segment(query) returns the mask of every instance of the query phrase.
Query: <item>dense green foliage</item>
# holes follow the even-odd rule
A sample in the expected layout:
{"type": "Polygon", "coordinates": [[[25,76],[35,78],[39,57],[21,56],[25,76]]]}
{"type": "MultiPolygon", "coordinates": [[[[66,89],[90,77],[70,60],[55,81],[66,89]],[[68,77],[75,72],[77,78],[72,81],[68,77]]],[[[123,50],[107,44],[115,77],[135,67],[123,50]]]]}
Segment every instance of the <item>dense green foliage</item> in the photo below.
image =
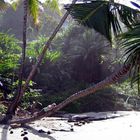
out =
{"type": "Polygon", "coordinates": [[[0,35],[0,41],[1,39],[0,44],[0,72],[1,74],[4,73],[2,74],[6,73],[10,73],[15,69],[17,68],[19,64],[18,61],[19,63],[20,53],[20,48],[18,44],[18,40],[16,39],[11,35],[5,34],[1,32],[0,35]]]}
{"type": "MultiPolygon", "coordinates": [[[[38,69],[34,81],[36,83],[31,83],[29,88],[26,93],[22,101],[22,107],[27,108],[32,104],[33,100],[40,102],[45,106],[53,102],[59,103],[65,99],[72,94],[80,90],[90,86],[97,82],[101,80],[112,72],[110,71],[115,68],[117,63],[113,64],[114,57],[109,56],[115,56],[107,51],[112,50],[108,41],[104,39],[104,37],[99,35],[98,33],[93,30],[87,30],[87,28],[76,26],[78,25],[72,25],[68,28],[63,30],[63,32],[60,32],[52,44],[51,48],[48,51],[42,63],[38,69]],[[40,91],[40,95],[38,89],[42,89],[40,91]],[[99,69],[101,70],[99,74],[99,69]]],[[[38,55],[42,49],[47,37],[41,36],[36,40],[28,42],[27,54],[26,58],[24,78],[25,80],[35,62],[38,55]]],[[[76,102],[66,108],[66,111],[76,112],[81,110],[85,111],[87,108],[86,104],[88,104],[88,102],[84,104],[84,99],[76,102]],[[72,109],[75,108],[75,110],[72,109]]],[[[91,100],[95,100],[94,95],[90,97],[87,97],[87,101],[91,100]]],[[[16,49],[14,49],[13,53],[15,57],[16,52],[19,57],[20,52],[21,51],[15,51],[16,49]]],[[[17,86],[17,82],[14,82],[14,86],[17,86]]],[[[19,45],[16,50],[20,50],[19,45]]],[[[19,62],[19,58],[18,58],[16,64],[19,62]]],[[[121,92],[122,92],[127,89],[122,89],[121,92]]],[[[89,107],[89,111],[93,106],[89,107]]],[[[4,48],[6,49],[7,44],[4,48]]],[[[18,40],[13,40],[17,41],[18,44],[18,40]]]]}
{"type": "MultiPolygon", "coordinates": [[[[117,58],[116,56],[117,48],[111,48],[109,42],[101,35],[94,30],[85,28],[74,23],[69,26],[68,21],[64,27],[60,32],[51,45],[38,69],[34,78],[26,92],[24,98],[23,96],[21,107],[28,108],[33,102],[33,100],[40,102],[45,106],[54,102],[59,103],[64,100],[72,94],[82,89],[84,89],[101,81],[106,77],[111,74],[113,70],[118,68],[119,64],[116,58],[120,60],[120,52],[117,58]]],[[[124,40],[123,44],[125,48],[128,47],[126,51],[127,58],[125,63],[132,63],[134,67],[133,66],[132,72],[135,80],[139,82],[139,24],[133,28],[132,23],[135,23],[135,16],[137,11],[116,3],[113,5],[108,2],[99,2],[87,3],[85,5],[79,4],[68,7],[66,9],[70,10],[73,17],[77,19],[79,23],[95,29],[107,37],[107,39],[111,40],[111,30],[113,29],[115,35],[118,35],[122,30],[118,20],[120,18],[125,25],[131,29],[129,33],[123,34],[124,40]]],[[[20,59],[21,51],[21,43],[11,35],[0,33],[0,79],[1,85],[5,85],[6,80],[6,85],[10,86],[8,93],[16,93],[18,78],[18,73],[21,57],[20,59]]],[[[27,55],[25,61],[25,67],[23,75],[24,81],[37,60],[37,58],[42,50],[46,41],[48,40],[48,37],[54,27],[53,23],[56,23],[59,16],[55,14],[56,20],[50,17],[54,14],[48,10],[50,13],[46,15],[45,12],[42,12],[43,16],[40,16],[40,18],[44,24],[40,24],[37,28],[33,29],[32,22],[28,22],[29,28],[28,27],[29,38],[27,45],[27,55]]],[[[93,109],[97,112],[99,108],[94,108],[94,105],[99,106],[101,110],[106,104],[102,102],[107,99],[104,95],[100,99],[100,93],[113,93],[117,92],[131,94],[135,94],[135,85],[133,90],[128,84],[128,80],[122,84],[119,84],[110,89],[107,89],[99,92],[97,96],[93,95],[84,99],[77,101],[73,103],[64,110],[74,112],[90,111],[93,109]],[[94,104],[92,102],[94,99],[94,104]]],[[[2,28],[6,31],[11,27],[14,29],[9,33],[15,33],[17,38],[21,38],[21,33],[16,27],[16,20],[8,25],[5,14],[4,13],[2,19],[4,23],[2,28]]],[[[30,12],[36,25],[38,22],[39,15],[36,12],[39,8],[36,0],[30,0],[30,12]]],[[[58,10],[56,0],[49,1],[46,5],[50,4],[50,7],[56,7],[58,10]],[[51,4],[50,2],[55,2],[51,4]]],[[[115,97],[112,96],[108,99],[115,101],[115,97]]],[[[3,113],[6,109],[1,107],[0,109],[3,113]]],[[[116,104],[111,103],[112,107],[116,104]]],[[[22,14],[19,7],[19,13],[22,14]]],[[[11,17],[15,17],[14,13],[11,17]]],[[[17,19],[21,19],[19,15],[17,19]]],[[[22,23],[18,24],[22,26],[22,23]]]]}
{"type": "MultiPolygon", "coordinates": [[[[50,10],[49,4],[52,4],[46,2],[46,5],[42,3],[39,3],[39,6],[37,6],[38,11],[37,13],[33,13],[36,8],[34,7],[34,3],[31,8],[30,6],[32,12],[29,11],[27,27],[27,36],[28,40],[32,41],[37,39],[36,37],[41,35],[46,37],[50,36],[51,33],[54,28],[55,28],[61,17],[58,12],[60,11],[56,10],[54,10],[55,8],[53,4],[50,10]],[[35,20],[33,23],[33,19],[35,20]],[[35,15],[33,16],[32,18],[32,15],[35,15]],[[34,16],[36,17],[34,18],[33,18],[34,16]]],[[[5,32],[7,32],[10,34],[14,34],[14,36],[20,40],[22,40],[22,36],[23,18],[23,4],[19,3],[18,3],[15,10],[12,8],[11,7],[6,10],[5,12],[1,13],[0,24],[0,31],[7,33],[5,32]],[[16,20],[13,20],[14,19],[16,20]]]]}

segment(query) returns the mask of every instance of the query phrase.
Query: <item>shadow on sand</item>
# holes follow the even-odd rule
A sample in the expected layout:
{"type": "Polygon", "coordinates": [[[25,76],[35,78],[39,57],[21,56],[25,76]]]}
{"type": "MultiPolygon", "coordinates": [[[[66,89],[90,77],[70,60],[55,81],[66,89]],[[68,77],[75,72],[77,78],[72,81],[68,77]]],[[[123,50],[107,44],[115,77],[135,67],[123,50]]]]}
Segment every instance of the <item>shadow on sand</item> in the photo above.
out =
{"type": "Polygon", "coordinates": [[[2,128],[1,136],[1,140],[7,140],[7,136],[9,125],[3,125],[2,128]]]}
{"type": "MultiPolygon", "coordinates": [[[[38,135],[40,137],[47,138],[49,140],[56,140],[56,139],[46,133],[39,133],[38,130],[37,130],[34,128],[27,125],[26,125],[23,127],[21,128],[26,128],[29,132],[35,135],[38,135]]],[[[1,125],[2,129],[1,134],[1,139],[0,140],[9,140],[7,138],[8,132],[10,128],[10,126],[8,125],[1,125]]]]}
{"type": "Polygon", "coordinates": [[[29,130],[29,132],[35,135],[38,135],[39,137],[48,138],[50,140],[57,140],[48,134],[46,133],[48,132],[43,133],[39,133],[38,130],[37,130],[34,128],[30,126],[26,125],[24,125],[23,128],[27,128],[25,129],[29,130]]]}

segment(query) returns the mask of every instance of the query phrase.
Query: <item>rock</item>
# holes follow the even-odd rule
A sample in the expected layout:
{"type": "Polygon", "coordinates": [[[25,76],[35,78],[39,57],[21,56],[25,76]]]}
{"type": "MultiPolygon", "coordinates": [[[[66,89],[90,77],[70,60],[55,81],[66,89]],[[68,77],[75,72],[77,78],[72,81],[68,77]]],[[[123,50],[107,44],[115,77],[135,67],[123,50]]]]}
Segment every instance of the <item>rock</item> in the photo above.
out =
{"type": "Polygon", "coordinates": [[[51,131],[47,131],[47,133],[48,135],[52,133],[51,131]]]}
{"type": "Polygon", "coordinates": [[[26,136],[23,134],[25,133],[21,134],[21,136],[26,136]]]}
{"type": "Polygon", "coordinates": [[[113,113],[115,112],[98,112],[100,113],[88,112],[90,113],[86,113],[75,115],[73,114],[72,116],[68,118],[68,122],[82,122],[80,123],[85,124],[85,122],[90,121],[100,120],[104,120],[118,117],[122,116],[124,114],[119,114],[119,112],[117,113],[118,112],[113,113]]]}
{"type": "Polygon", "coordinates": [[[41,129],[37,131],[39,132],[37,133],[45,133],[47,132],[41,129]]]}
{"type": "Polygon", "coordinates": [[[10,131],[10,134],[13,134],[13,131],[10,131]]]}
{"type": "Polygon", "coordinates": [[[16,128],[21,127],[21,124],[12,124],[10,125],[12,129],[16,128]]]}
{"type": "Polygon", "coordinates": [[[23,132],[22,130],[23,134],[22,132],[21,136],[24,136],[28,134],[28,132],[23,132]]]}
{"type": "Polygon", "coordinates": [[[89,117],[86,115],[76,115],[69,117],[68,122],[72,122],[77,121],[87,120],[89,117]]]}
{"type": "Polygon", "coordinates": [[[29,140],[28,137],[23,137],[23,140],[29,140]]]}
{"type": "Polygon", "coordinates": [[[48,107],[43,108],[44,111],[47,112],[53,109],[56,105],[56,103],[53,103],[53,104],[46,106],[48,107]]]}
{"type": "Polygon", "coordinates": [[[73,132],[75,130],[72,128],[69,130],[73,132]]]}
{"type": "Polygon", "coordinates": [[[28,133],[29,132],[24,132],[24,135],[27,135],[28,133]]]}
{"type": "Polygon", "coordinates": [[[83,125],[79,122],[75,122],[74,125],[78,126],[82,126],[83,125]]]}

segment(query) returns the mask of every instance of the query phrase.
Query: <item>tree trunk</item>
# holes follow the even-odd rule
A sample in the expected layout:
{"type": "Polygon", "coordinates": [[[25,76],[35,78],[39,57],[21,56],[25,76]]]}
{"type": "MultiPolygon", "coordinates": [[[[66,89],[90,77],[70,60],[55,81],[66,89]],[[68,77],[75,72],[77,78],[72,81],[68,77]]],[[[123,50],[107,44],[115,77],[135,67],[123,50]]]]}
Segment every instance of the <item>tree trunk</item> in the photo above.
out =
{"type": "Polygon", "coordinates": [[[106,79],[100,82],[94,86],[88,88],[84,90],[78,92],[72,95],[68,98],[62,102],[46,112],[44,109],[39,112],[34,116],[30,118],[18,120],[17,121],[13,121],[9,122],[12,124],[13,123],[18,123],[22,124],[29,123],[29,122],[37,120],[42,118],[45,117],[51,116],[54,112],[56,112],[61,109],[65,107],[65,106],[78,99],[86,96],[104,88],[107,86],[108,86],[116,82],[117,81],[123,76],[127,74],[131,67],[131,65],[124,65],[119,71],[106,78],[106,79]]]}
{"type": "MultiPolygon", "coordinates": [[[[58,32],[64,23],[68,16],[69,15],[69,11],[67,11],[62,18],[60,22],[57,27],[56,27],[54,31],[46,43],[39,57],[38,58],[36,63],[32,69],[24,85],[20,90],[20,94],[19,92],[15,99],[9,107],[7,113],[6,118],[5,116],[4,120],[6,124],[10,118],[11,119],[11,112],[13,112],[15,110],[24,94],[24,93],[28,86],[30,81],[33,77],[38,67],[42,61],[42,58],[43,60],[45,54],[46,54],[47,49],[48,49],[52,41],[55,37],[58,32]],[[9,115],[10,117],[8,117],[9,115]]],[[[73,4],[75,4],[77,0],[73,0],[72,3],[73,4]]],[[[2,122],[3,124],[3,119],[0,123],[2,122]]]]}
{"type": "MultiPolygon", "coordinates": [[[[17,99],[20,94],[22,87],[23,76],[25,63],[26,51],[26,43],[27,45],[26,41],[26,37],[27,25],[27,20],[28,4],[28,0],[24,0],[24,10],[23,25],[23,39],[22,54],[21,61],[21,65],[19,73],[19,77],[18,90],[16,95],[15,96],[17,99]],[[17,98],[16,96],[17,94],[17,98]]],[[[17,105],[17,100],[14,100],[10,105],[8,108],[6,115],[7,115],[7,119],[12,117],[13,114],[15,114],[15,112],[17,105]]]]}

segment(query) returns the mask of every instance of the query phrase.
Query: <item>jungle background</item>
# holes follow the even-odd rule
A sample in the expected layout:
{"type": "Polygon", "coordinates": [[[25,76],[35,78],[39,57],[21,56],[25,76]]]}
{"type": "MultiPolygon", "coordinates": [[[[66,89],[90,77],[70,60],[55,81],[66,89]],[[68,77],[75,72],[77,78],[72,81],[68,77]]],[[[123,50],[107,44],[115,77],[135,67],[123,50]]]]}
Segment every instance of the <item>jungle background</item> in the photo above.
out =
{"type": "MultiPolygon", "coordinates": [[[[36,104],[35,108],[39,110],[44,107],[52,103],[59,103],[74,93],[91,86],[101,81],[118,69],[123,64],[124,60],[123,54],[124,50],[118,46],[118,45],[115,41],[112,48],[110,43],[104,36],[92,29],[87,28],[74,21],[70,15],[52,43],[42,63],[38,68],[35,76],[31,82],[29,87],[20,103],[20,107],[25,110],[30,111],[30,107],[34,104],[36,104]]],[[[23,10],[23,6],[18,6],[16,11],[12,8],[8,8],[7,10],[0,13],[0,95],[1,101],[0,112],[5,114],[7,107],[12,100],[17,92],[19,67],[20,67],[21,62],[22,28],[23,24],[22,20],[23,10]]],[[[139,110],[140,101],[136,82],[132,86],[128,74],[121,81],[110,87],[97,92],[97,93],[74,102],[63,109],[63,111],[70,112],[75,112],[79,113],[84,112],[94,111],[98,112],[102,111],[123,110],[139,110]]],[[[37,60],[37,56],[39,55],[44,44],[49,36],[60,20],[65,10],[61,9],[61,13],[43,5],[42,6],[42,11],[40,15],[40,23],[36,28],[30,19],[28,22],[27,35],[27,53],[23,79],[25,80],[37,60]]]]}

